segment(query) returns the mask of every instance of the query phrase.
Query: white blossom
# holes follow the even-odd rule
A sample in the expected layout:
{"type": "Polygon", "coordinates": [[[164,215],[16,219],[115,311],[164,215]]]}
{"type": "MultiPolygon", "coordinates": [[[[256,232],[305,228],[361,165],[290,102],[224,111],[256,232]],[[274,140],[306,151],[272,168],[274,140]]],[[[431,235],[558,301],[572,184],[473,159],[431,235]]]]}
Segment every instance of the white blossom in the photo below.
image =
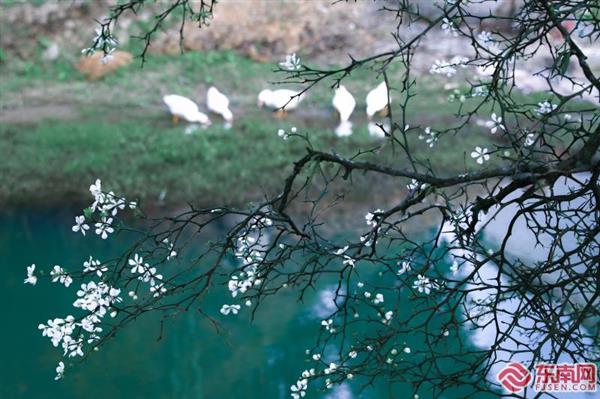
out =
{"type": "Polygon", "coordinates": [[[284,129],[278,129],[277,134],[278,136],[284,140],[286,140],[290,137],[289,136],[285,131],[284,129]]]}
{"type": "Polygon", "coordinates": [[[354,268],[356,260],[351,257],[347,255],[344,255],[343,265],[349,265],[354,268]]]}
{"type": "Polygon", "coordinates": [[[234,315],[238,314],[239,310],[240,310],[241,306],[236,304],[228,305],[229,304],[225,304],[221,306],[220,312],[224,315],[229,315],[230,313],[234,315]]]}
{"type": "MultiPolygon", "coordinates": [[[[129,259],[128,263],[129,263],[130,266],[133,266],[131,270],[131,274],[141,273],[139,274],[144,273],[145,269],[143,261],[143,257],[142,257],[137,254],[135,254],[133,259],[129,259]]],[[[148,267],[147,263],[145,266],[148,267]]]]}
{"type": "Polygon", "coordinates": [[[57,281],[62,284],[66,286],[64,287],[69,287],[73,280],[63,268],[57,265],[55,265],[50,273],[50,275],[52,278],[52,282],[57,282],[57,281]]]}
{"type": "Polygon", "coordinates": [[[410,347],[406,347],[403,349],[404,353],[409,354],[411,353],[411,349],[410,347]]]}
{"type": "Polygon", "coordinates": [[[349,246],[345,246],[345,247],[337,249],[337,250],[332,253],[336,255],[341,255],[345,253],[348,250],[349,246]]]}
{"type": "Polygon", "coordinates": [[[419,274],[416,281],[413,284],[413,288],[418,290],[418,292],[426,294],[426,295],[429,294],[434,287],[434,283],[433,283],[426,277],[419,274]]]}
{"type": "Polygon", "coordinates": [[[72,226],[72,231],[75,232],[79,232],[83,235],[85,236],[86,232],[90,227],[85,222],[85,217],[83,216],[77,216],[75,217],[75,221],[76,225],[72,226]]]}
{"type": "Polygon", "coordinates": [[[374,298],[373,303],[376,304],[376,305],[384,302],[384,298],[383,294],[379,293],[377,293],[374,298]]]}
{"type": "Polygon", "coordinates": [[[457,70],[454,65],[446,61],[442,60],[436,59],[434,63],[430,68],[430,73],[433,74],[440,74],[445,75],[448,77],[452,77],[457,71],[457,70]]]}
{"type": "Polygon", "coordinates": [[[101,236],[102,239],[107,239],[108,235],[114,232],[114,228],[111,227],[111,226],[113,219],[109,217],[110,218],[104,218],[99,222],[95,224],[96,229],[95,232],[97,235],[101,236]]]}
{"type": "Polygon", "coordinates": [[[425,139],[430,148],[433,148],[439,137],[437,132],[433,131],[430,127],[426,127],[424,131],[425,133],[424,135],[420,135],[417,137],[421,140],[425,139]]]}
{"type": "Polygon", "coordinates": [[[58,380],[62,379],[64,375],[64,371],[65,367],[63,362],[61,360],[56,368],[56,375],[54,379],[57,380],[58,380]]]}
{"type": "Polygon", "coordinates": [[[378,209],[371,213],[372,212],[370,212],[365,215],[365,220],[367,225],[373,227],[377,225],[377,220],[375,214],[379,214],[384,212],[383,210],[379,209],[378,209]]]}
{"type": "Polygon", "coordinates": [[[486,124],[487,127],[490,128],[492,134],[496,133],[497,129],[506,130],[504,125],[502,123],[502,117],[498,116],[494,113],[492,113],[491,117],[491,121],[487,121],[486,124]]]}
{"type": "Polygon", "coordinates": [[[177,252],[174,249],[174,244],[170,242],[168,238],[166,238],[162,240],[162,242],[167,248],[169,252],[169,254],[166,259],[167,261],[177,256],[177,252]]]}
{"type": "Polygon", "coordinates": [[[107,271],[108,267],[105,265],[101,265],[101,261],[93,259],[91,255],[88,260],[83,263],[84,268],[83,271],[85,273],[96,273],[98,277],[101,277],[103,273],[107,271]]]}
{"type": "Polygon", "coordinates": [[[557,104],[553,104],[548,101],[546,101],[538,103],[538,107],[537,112],[540,114],[547,114],[553,111],[557,108],[557,104]]]}
{"type": "Polygon", "coordinates": [[[487,148],[482,148],[478,146],[477,146],[473,152],[471,153],[471,157],[476,160],[477,164],[483,164],[484,162],[489,160],[490,156],[487,148]]]}
{"type": "Polygon", "coordinates": [[[407,187],[410,191],[418,190],[422,190],[426,188],[427,186],[427,184],[425,183],[421,183],[417,180],[415,179],[411,179],[411,183],[408,184],[407,187]]]}
{"type": "Polygon", "coordinates": [[[534,144],[536,140],[536,135],[533,133],[528,133],[525,139],[524,145],[526,146],[530,146],[534,144]]]}
{"type": "Polygon", "coordinates": [[[324,369],[324,373],[326,374],[330,374],[336,371],[337,370],[337,366],[336,363],[331,362],[328,367],[324,369]]]}
{"type": "Polygon", "coordinates": [[[296,53],[294,53],[286,55],[285,61],[279,63],[279,66],[283,69],[290,71],[292,71],[300,69],[301,65],[300,60],[296,55],[296,53]]]}
{"type": "Polygon", "coordinates": [[[441,27],[443,31],[447,34],[451,34],[453,36],[458,36],[458,33],[454,23],[447,18],[443,18],[441,27]]]}
{"type": "Polygon", "coordinates": [[[408,261],[401,261],[403,262],[398,262],[398,264],[400,267],[398,271],[397,272],[398,275],[401,275],[407,272],[411,269],[411,263],[408,261]]]}
{"type": "Polygon", "coordinates": [[[27,266],[27,278],[24,280],[24,284],[27,284],[36,285],[37,281],[37,276],[34,275],[34,273],[36,266],[35,264],[30,265],[32,266],[27,266]]]}
{"type": "Polygon", "coordinates": [[[101,180],[97,178],[94,184],[90,185],[89,190],[93,197],[96,199],[101,196],[103,195],[102,192],[101,180]]]}
{"type": "Polygon", "coordinates": [[[477,37],[478,41],[482,43],[484,46],[488,44],[492,41],[492,37],[490,32],[486,31],[481,31],[478,35],[477,37]]]}
{"type": "Polygon", "coordinates": [[[332,333],[336,331],[332,328],[333,322],[332,318],[327,320],[322,320],[321,322],[321,326],[325,327],[326,330],[332,332],[332,333]]]}
{"type": "Polygon", "coordinates": [[[291,395],[292,399],[298,399],[305,396],[308,382],[306,378],[298,380],[295,384],[290,387],[291,395]]]}

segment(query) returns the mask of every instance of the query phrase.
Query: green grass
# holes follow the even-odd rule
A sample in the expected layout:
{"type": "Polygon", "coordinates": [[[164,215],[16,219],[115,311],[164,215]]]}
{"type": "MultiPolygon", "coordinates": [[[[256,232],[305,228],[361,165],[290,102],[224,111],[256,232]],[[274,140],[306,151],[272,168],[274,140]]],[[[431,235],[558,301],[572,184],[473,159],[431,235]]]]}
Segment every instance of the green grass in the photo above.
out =
{"type": "MultiPolygon", "coordinates": [[[[94,179],[100,178],[108,183],[113,190],[154,203],[162,192],[166,193],[165,201],[171,204],[190,202],[201,205],[240,204],[260,198],[263,193],[272,193],[280,188],[285,174],[291,172],[292,162],[305,154],[305,144],[299,139],[282,140],[275,133],[280,126],[289,130],[293,122],[273,120],[268,114],[255,114],[244,119],[228,131],[216,124],[205,130],[199,129],[189,136],[184,133],[185,126],[171,126],[167,115],[110,123],[99,117],[78,121],[48,121],[37,126],[5,125],[0,127],[0,203],[10,206],[16,206],[80,202],[88,200],[87,188],[94,179]]],[[[349,139],[337,139],[330,130],[322,128],[300,128],[301,132],[308,134],[315,147],[326,151],[333,150],[344,155],[352,155],[359,150],[374,147],[382,142],[370,137],[365,129],[359,127],[349,139]]],[[[463,154],[458,148],[469,140],[453,137],[442,142],[434,152],[415,139],[413,141],[421,158],[428,158],[432,153],[435,166],[444,171],[461,170],[463,154]]],[[[375,155],[366,156],[394,166],[405,166],[407,161],[389,146],[375,155]]]]}

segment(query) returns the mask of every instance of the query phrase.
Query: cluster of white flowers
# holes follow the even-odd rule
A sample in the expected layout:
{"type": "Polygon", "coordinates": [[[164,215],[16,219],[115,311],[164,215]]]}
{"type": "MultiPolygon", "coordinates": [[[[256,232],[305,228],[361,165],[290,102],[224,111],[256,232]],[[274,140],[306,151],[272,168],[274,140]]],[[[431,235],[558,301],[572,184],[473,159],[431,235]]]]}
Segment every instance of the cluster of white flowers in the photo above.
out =
{"type": "Polygon", "coordinates": [[[487,95],[489,91],[488,90],[487,86],[483,85],[481,85],[475,87],[472,93],[472,97],[482,97],[487,95]]]}
{"type": "MultiPolygon", "coordinates": [[[[96,283],[92,282],[81,285],[81,289],[77,293],[78,298],[73,304],[74,307],[88,311],[90,313],[77,322],[72,315],[68,315],[65,319],[57,318],[48,320],[46,324],[39,324],[38,329],[42,330],[42,335],[50,338],[53,346],[57,347],[61,344],[65,356],[71,357],[84,355],[83,348],[84,341],[91,345],[100,338],[97,334],[101,332],[102,328],[98,326],[112,304],[121,300],[119,296],[120,290],[110,286],[103,282],[96,283]],[[87,337],[81,331],[76,338],[72,336],[77,328],[81,328],[85,332],[89,333],[87,337]]],[[[61,379],[64,372],[64,365],[60,365],[60,371],[57,367],[57,379],[61,379]]],[[[114,317],[115,313],[110,314],[114,317]]]]}
{"type": "Polygon", "coordinates": [[[291,127],[290,131],[292,132],[289,134],[283,129],[278,129],[277,133],[278,137],[283,138],[281,139],[286,140],[289,138],[290,134],[294,134],[297,132],[297,128],[295,127],[291,127]]]}
{"type": "Polygon", "coordinates": [[[492,36],[490,32],[486,31],[482,31],[478,34],[477,38],[480,43],[485,46],[492,42],[492,36]]]}
{"type": "Polygon", "coordinates": [[[411,183],[408,184],[407,187],[410,191],[418,190],[422,190],[426,188],[427,186],[427,184],[425,183],[421,183],[417,180],[415,179],[411,179],[411,183]]]}
{"type": "Polygon", "coordinates": [[[401,275],[406,273],[411,270],[411,262],[409,261],[401,261],[403,262],[398,262],[398,266],[400,266],[400,267],[397,272],[397,275],[401,275]]]}
{"type": "Polygon", "coordinates": [[[236,304],[228,305],[229,304],[225,304],[221,306],[220,312],[224,315],[229,315],[230,313],[234,315],[238,314],[239,310],[240,310],[241,306],[236,304]]]}
{"type": "Polygon", "coordinates": [[[534,144],[536,139],[536,135],[533,133],[528,133],[525,139],[524,144],[526,146],[530,146],[534,144]]]}
{"type": "MultiPolygon", "coordinates": [[[[102,184],[99,178],[90,186],[89,190],[95,200],[89,208],[92,213],[99,212],[100,216],[99,221],[95,223],[95,233],[103,239],[107,239],[115,230],[113,226],[113,217],[117,216],[119,210],[123,210],[127,205],[126,199],[115,195],[114,192],[104,193],[102,190],[102,184]]],[[[72,228],[73,232],[79,232],[85,236],[90,227],[86,222],[86,217],[82,215],[75,217],[75,224],[72,228]]],[[[130,202],[128,205],[130,209],[134,209],[138,206],[136,202],[130,202]]]]}
{"type": "Polygon", "coordinates": [[[467,97],[467,95],[463,93],[458,89],[454,89],[452,93],[448,96],[448,100],[449,102],[453,102],[457,100],[462,103],[466,101],[467,97]]]}
{"type": "Polygon", "coordinates": [[[333,334],[337,331],[336,330],[333,326],[333,320],[331,319],[327,319],[329,320],[322,320],[320,325],[324,327],[326,331],[328,331],[332,334],[333,334]]]}
{"type": "Polygon", "coordinates": [[[83,271],[85,273],[96,273],[98,277],[101,277],[103,273],[107,271],[108,269],[107,265],[102,265],[100,261],[99,260],[95,260],[91,255],[88,260],[83,263],[84,268],[83,271]]]}
{"type": "Polygon", "coordinates": [[[490,52],[495,54],[499,53],[500,49],[498,42],[493,40],[492,35],[490,32],[486,31],[482,31],[478,34],[477,39],[478,43],[485,49],[490,52]]]}
{"type": "Polygon", "coordinates": [[[456,27],[453,21],[452,21],[447,18],[443,18],[441,27],[443,31],[447,34],[451,34],[452,36],[456,37],[458,36],[458,32],[456,27]]]}
{"type": "Polygon", "coordinates": [[[385,324],[389,324],[390,323],[392,319],[394,314],[393,311],[388,311],[384,313],[382,322],[385,324]]]}
{"type": "Polygon", "coordinates": [[[60,361],[56,368],[56,373],[55,380],[57,380],[62,379],[64,375],[64,371],[65,367],[63,362],[61,361],[60,361]]]}
{"type": "MultiPolygon", "coordinates": [[[[79,318],[69,315],[64,318],[56,318],[48,320],[46,324],[38,324],[43,336],[49,337],[54,347],[62,346],[64,357],[84,356],[84,345],[94,345],[101,338],[99,334],[103,331],[100,326],[104,317],[108,314],[112,317],[117,317],[117,311],[113,304],[123,301],[120,296],[121,290],[104,281],[88,281],[82,282],[72,306],[87,313],[79,318]]],[[[95,225],[95,232],[105,240],[114,230],[112,224],[113,218],[128,205],[132,210],[138,206],[135,202],[127,203],[126,198],[119,197],[112,192],[106,193],[102,192],[102,182],[98,179],[88,188],[94,199],[93,204],[84,212],[84,216],[77,216],[72,231],[84,235],[91,229],[85,219],[92,219],[95,213],[99,213],[99,221],[95,225]]],[[[150,291],[156,294],[165,292],[162,276],[156,273],[156,269],[143,262],[143,258],[136,254],[133,259],[129,259],[133,274],[140,273],[139,279],[150,283],[151,287],[150,291]]],[[[108,265],[90,256],[83,264],[83,278],[94,275],[100,278],[104,278],[104,274],[109,270],[108,265]]],[[[59,265],[55,265],[49,273],[52,281],[68,287],[73,283],[73,278],[66,270],[59,265]]],[[[27,266],[27,277],[24,282],[33,285],[37,284],[37,278],[34,274],[36,265],[27,266]]],[[[56,380],[63,378],[65,367],[64,363],[60,362],[56,369],[56,380]]],[[[173,246],[166,243],[170,256],[174,256],[173,246]]],[[[136,299],[135,293],[129,295],[136,299]]]]}
{"type": "Polygon", "coordinates": [[[166,260],[168,261],[176,257],[177,256],[177,252],[174,249],[174,244],[171,242],[170,242],[168,238],[164,238],[162,241],[162,243],[166,246],[168,253],[166,260]]]}
{"type": "Polygon", "coordinates": [[[553,104],[548,101],[546,101],[538,103],[538,109],[536,110],[539,114],[544,115],[542,114],[547,114],[553,111],[557,108],[557,104],[553,104]]]}
{"type": "Polygon", "coordinates": [[[303,371],[301,376],[294,385],[290,386],[291,396],[294,399],[298,399],[306,395],[306,391],[308,387],[308,379],[315,376],[316,373],[314,367],[303,371]]]}
{"type": "Polygon", "coordinates": [[[486,127],[490,128],[491,134],[495,134],[499,128],[500,129],[506,131],[506,129],[502,122],[503,118],[500,116],[496,115],[496,113],[492,113],[491,118],[491,120],[486,122],[486,127]]]}
{"type": "Polygon", "coordinates": [[[469,61],[469,59],[465,57],[459,56],[454,56],[450,61],[440,60],[436,59],[434,63],[430,68],[430,74],[440,74],[448,76],[446,77],[451,77],[457,73],[457,67],[466,68],[469,61]]]}
{"type": "Polygon", "coordinates": [[[62,284],[64,284],[65,287],[69,287],[73,280],[65,270],[61,267],[57,265],[55,265],[52,270],[51,269],[50,275],[52,278],[52,282],[57,282],[57,281],[62,284]]]}
{"type": "Polygon", "coordinates": [[[426,143],[428,144],[430,148],[433,148],[437,141],[438,141],[439,135],[437,132],[433,131],[430,127],[426,127],[424,131],[424,134],[421,134],[417,137],[421,140],[425,139],[426,143]]]}
{"type": "Polygon", "coordinates": [[[347,244],[345,247],[339,248],[332,253],[335,255],[341,255],[345,253],[349,248],[349,247],[347,244]]]}
{"type": "Polygon", "coordinates": [[[446,77],[451,77],[456,73],[457,69],[450,63],[446,61],[440,60],[435,60],[434,64],[431,66],[430,71],[431,74],[440,74],[448,76],[446,77]]]}
{"type": "MultiPolygon", "coordinates": [[[[102,281],[97,283],[91,280],[90,282],[81,284],[80,288],[77,292],[78,299],[73,303],[73,306],[90,312],[90,316],[87,316],[88,321],[95,323],[99,322],[99,319],[105,316],[108,310],[113,303],[121,301],[120,294],[121,290],[111,286],[102,281]]],[[[86,331],[91,332],[94,330],[86,328],[82,325],[86,331]]],[[[89,322],[86,327],[90,327],[89,322]]]]}
{"type": "Polygon", "coordinates": [[[23,283],[27,284],[36,285],[37,281],[37,276],[34,275],[35,270],[36,266],[35,264],[30,265],[32,266],[27,266],[27,276],[23,283]]]}
{"type": "Polygon", "coordinates": [[[371,239],[369,238],[369,234],[367,234],[360,236],[359,241],[365,245],[363,246],[369,247],[373,245],[373,239],[371,239]]]}
{"type": "Polygon", "coordinates": [[[488,149],[477,146],[476,146],[474,150],[471,154],[471,158],[475,159],[478,164],[482,164],[490,159],[490,157],[488,149]]]}
{"type": "Polygon", "coordinates": [[[352,267],[354,267],[355,266],[356,260],[350,256],[348,255],[344,255],[343,265],[349,265],[352,267]]]}
{"type": "MultiPolygon", "coordinates": [[[[231,294],[232,298],[236,298],[239,294],[243,294],[253,287],[259,286],[262,282],[258,277],[257,272],[257,266],[264,258],[265,248],[258,243],[254,235],[260,236],[263,230],[273,226],[273,222],[270,218],[256,216],[249,221],[247,229],[237,238],[234,255],[237,259],[241,261],[242,269],[237,274],[233,274],[228,282],[228,288],[231,294]]],[[[231,314],[236,315],[242,306],[233,304],[234,305],[223,305],[220,312],[225,315],[231,314]]],[[[245,306],[251,306],[252,302],[249,300],[245,301],[245,306]]],[[[285,245],[279,244],[281,249],[285,248],[285,245]]]]}
{"type": "Polygon", "coordinates": [[[437,288],[437,284],[434,279],[432,282],[429,278],[428,278],[420,274],[417,276],[417,280],[413,283],[413,287],[415,290],[416,288],[419,293],[423,293],[427,295],[432,291],[430,290],[437,288]]]}
{"type": "Polygon", "coordinates": [[[300,69],[301,65],[300,58],[296,56],[296,53],[286,55],[285,61],[279,63],[279,65],[282,69],[290,71],[294,71],[300,69]]]}
{"type": "Polygon", "coordinates": [[[79,232],[84,236],[86,235],[86,231],[90,228],[85,222],[85,218],[82,214],[81,216],[76,216],[75,218],[75,222],[76,224],[72,227],[72,231],[75,232],[79,232]]]}
{"type": "Polygon", "coordinates": [[[128,260],[129,265],[132,266],[131,271],[132,274],[138,274],[138,280],[150,284],[150,291],[153,295],[153,297],[158,297],[165,293],[167,290],[164,283],[162,274],[157,273],[157,269],[144,262],[144,258],[135,253],[134,257],[128,260]]]}
{"type": "Polygon", "coordinates": [[[367,225],[371,227],[375,227],[377,224],[377,219],[375,215],[375,214],[379,214],[384,212],[383,210],[379,209],[378,209],[373,212],[370,212],[365,215],[365,220],[367,225]]]}
{"type": "Polygon", "coordinates": [[[104,64],[108,63],[113,57],[113,53],[118,45],[118,40],[114,36],[109,33],[108,27],[102,26],[102,28],[96,29],[96,35],[92,41],[92,46],[88,48],[84,48],[81,53],[89,56],[94,54],[98,50],[104,51],[104,55],[101,59],[101,62],[104,64]]]}

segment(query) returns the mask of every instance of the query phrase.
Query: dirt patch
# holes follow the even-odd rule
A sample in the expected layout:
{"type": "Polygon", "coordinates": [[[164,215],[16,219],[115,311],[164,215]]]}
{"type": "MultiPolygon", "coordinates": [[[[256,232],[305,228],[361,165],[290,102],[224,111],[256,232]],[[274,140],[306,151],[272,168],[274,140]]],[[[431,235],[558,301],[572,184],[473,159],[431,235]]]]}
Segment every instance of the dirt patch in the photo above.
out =
{"type": "Polygon", "coordinates": [[[0,124],[35,124],[45,120],[53,119],[68,120],[76,120],[80,115],[76,106],[72,105],[56,105],[48,104],[50,105],[30,106],[26,108],[5,109],[0,112],[0,124]]]}

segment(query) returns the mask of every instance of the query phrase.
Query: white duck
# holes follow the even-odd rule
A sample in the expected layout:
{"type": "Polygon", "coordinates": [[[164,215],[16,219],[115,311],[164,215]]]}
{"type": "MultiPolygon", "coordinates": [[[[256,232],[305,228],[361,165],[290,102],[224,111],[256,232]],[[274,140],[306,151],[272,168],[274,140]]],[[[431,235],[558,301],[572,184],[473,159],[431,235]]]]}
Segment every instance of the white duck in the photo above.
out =
{"type": "Polygon", "coordinates": [[[366,97],[367,110],[366,110],[369,120],[378,112],[386,111],[388,104],[388,90],[385,81],[383,81],[374,89],[369,92],[366,97]]]}
{"type": "Polygon", "coordinates": [[[349,91],[342,85],[341,85],[335,90],[335,94],[332,101],[333,107],[338,111],[340,118],[340,123],[343,122],[348,121],[355,107],[356,103],[355,99],[349,91]]]}
{"type": "Polygon", "coordinates": [[[286,89],[273,90],[265,89],[260,92],[258,96],[258,106],[261,107],[265,106],[273,110],[277,111],[277,116],[284,117],[287,111],[297,108],[300,103],[304,98],[305,94],[300,92],[286,89]]]}
{"type": "Polygon", "coordinates": [[[229,107],[229,99],[222,93],[216,88],[213,86],[208,89],[206,97],[206,104],[209,111],[213,112],[222,116],[226,122],[231,123],[233,120],[233,115],[229,107]]]}
{"type": "Polygon", "coordinates": [[[178,123],[180,117],[190,123],[200,123],[204,125],[209,125],[211,122],[207,115],[199,111],[197,104],[188,98],[178,95],[165,95],[162,100],[167,106],[172,116],[174,124],[178,123]]]}

